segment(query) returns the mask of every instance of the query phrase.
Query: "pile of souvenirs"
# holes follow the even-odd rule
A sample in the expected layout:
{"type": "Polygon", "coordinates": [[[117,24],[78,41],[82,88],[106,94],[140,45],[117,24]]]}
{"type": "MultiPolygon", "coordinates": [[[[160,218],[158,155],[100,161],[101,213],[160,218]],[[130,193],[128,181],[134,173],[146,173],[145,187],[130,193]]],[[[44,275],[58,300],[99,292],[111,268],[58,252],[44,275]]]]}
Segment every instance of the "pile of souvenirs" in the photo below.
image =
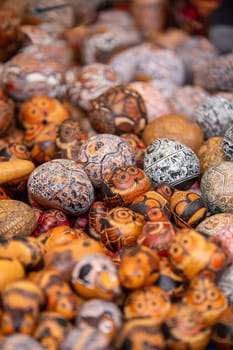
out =
{"type": "Polygon", "coordinates": [[[181,1],[155,0],[107,1],[21,0],[4,0],[0,6],[0,297],[0,350],[136,350],[157,349],[164,350],[224,350],[233,348],[233,52],[211,40],[211,15],[221,7],[221,1],[181,1]]]}

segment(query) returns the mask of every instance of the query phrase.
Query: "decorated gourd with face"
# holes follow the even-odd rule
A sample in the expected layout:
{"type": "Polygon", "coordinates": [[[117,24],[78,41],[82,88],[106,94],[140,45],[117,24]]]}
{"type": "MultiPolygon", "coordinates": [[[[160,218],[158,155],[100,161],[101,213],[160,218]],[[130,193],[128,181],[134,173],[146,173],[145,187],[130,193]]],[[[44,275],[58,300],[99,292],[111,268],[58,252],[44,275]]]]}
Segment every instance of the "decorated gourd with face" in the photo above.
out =
{"type": "Polygon", "coordinates": [[[136,246],[123,250],[121,258],[121,262],[118,270],[119,272],[119,278],[122,286],[127,289],[131,290],[140,288],[148,285],[152,285],[159,277],[159,273],[160,261],[158,254],[152,249],[145,246],[136,246]]]}
{"type": "Polygon", "coordinates": [[[139,318],[125,321],[122,327],[116,340],[117,347],[122,349],[133,350],[143,350],[152,349],[161,350],[165,350],[165,341],[162,332],[156,324],[155,320],[152,318],[139,318]]]}
{"type": "Polygon", "coordinates": [[[101,240],[106,246],[106,247],[112,251],[116,251],[124,247],[128,247],[136,244],[137,240],[142,228],[144,219],[142,215],[132,211],[128,208],[124,207],[115,207],[108,212],[106,216],[102,219],[103,223],[103,227],[101,233],[101,240]]]}
{"type": "Polygon", "coordinates": [[[45,270],[47,269],[33,273],[29,274],[29,278],[40,287],[43,291],[46,297],[45,306],[48,311],[58,312],[61,315],[68,320],[73,320],[77,315],[79,311],[82,304],[82,300],[74,293],[69,283],[55,270],[45,270]]]}
{"type": "Polygon", "coordinates": [[[68,334],[72,327],[70,322],[63,316],[59,313],[52,311],[44,311],[40,313],[36,327],[33,333],[33,337],[45,348],[49,350],[58,350],[61,342],[63,342],[65,338],[68,334]]]}
{"type": "Polygon", "coordinates": [[[193,229],[179,229],[176,234],[171,240],[169,247],[168,254],[170,260],[174,267],[180,271],[185,277],[187,279],[191,281],[193,277],[202,272],[208,273],[210,276],[214,277],[222,271],[225,267],[228,262],[229,256],[227,250],[222,247],[216,242],[209,240],[197,231],[193,229]]]}
{"type": "Polygon", "coordinates": [[[104,254],[89,254],[78,261],[75,265],[72,271],[72,275],[71,282],[74,289],[81,297],[85,299],[96,298],[102,298],[108,300],[115,300],[119,296],[121,292],[119,279],[117,269],[111,259],[104,254]]]}
{"type": "Polygon", "coordinates": [[[170,298],[162,288],[155,286],[147,286],[140,289],[134,290],[128,294],[124,304],[123,311],[126,320],[137,318],[146,318],[151,317],[160,325],[165,318],[170,309],[171,305],[170,298]]]}
{"type": "Polygon", "coordinates": [[[224,294],[210,278],[204,274],[200,275],[194,277],[191,282],[184,296],[183,300],[188,304],[195,308],[201,315],[204,320],[211,326],[215,324],[221,315],[228,307],[228,302],[226,297],[224,294]]]}
{"type": "Polygon", "coordinates": [[[6,335],[16,333],[30,334],[34,331],[40,310],[43,305],[45,297],[43,291],[35,282],[24,279],[22,280],[16,281],[10,283],[3,289],[2,293],[2,297],[3,311],[1,321],[1,326],[2,332],[6,335]]]}
{"type": "Polygon", "coordinates": [[[58,99],[43,95],[41,96],[35,96],[23,103],[20,110],[20,120],[25,130],[24,141],[29,148],[31,157],[36,164],[40,164],[43,162],[51,160],[54,157],[56,148],[56,138],[59,125],[65,120],[70,118],[69,112],[58,99]]]}
{"type": "Polygon", "coordinates": [[[121,167],[117,168],[111,173],[106,175],[103,180],[102,190],[103,196],[103,200],[105,204],[109,209],[115,206],[126,206],[132,203],[134,199],[145,192],[149,191],[151,188],[150,180],[144,172],[144,171],[136,166],[128,166],[126,167],[121,167]]]}
{"type": "Polygon", "coordinates": [[[122,326],[123,320],[122,313],[120,307],[115,303],[111,301],[98,298],[94,298],[84,302],[77,317],[75,322],[75,326],[79,328],[90,327],[94,328],[100,332],[105,336],[109,338],[109,340],[114,340],[122,326]]]}
{"type": "Polygon", "coordinates": [[[163,332],[166,342],[166,348],[171,349],[196,350],[205,350],[210,340],[211,332],[211,327],[204,321],[199,312],[195,310],[192,306],[181,302],[173,303],[167,316],[162,325],[163,332]]]}
{"type": "Polygon", "coordinates": [[[143,131],[147,121],[147,114],[144,100],[138,92],[132,88],[122,85],[117,85],[109,88],[98,97],[92,100],[89,105],[88,116],[92,126],[98,133],[110,133],[118,135],[122,133],[132,133],[139,134],[143,131]]]}

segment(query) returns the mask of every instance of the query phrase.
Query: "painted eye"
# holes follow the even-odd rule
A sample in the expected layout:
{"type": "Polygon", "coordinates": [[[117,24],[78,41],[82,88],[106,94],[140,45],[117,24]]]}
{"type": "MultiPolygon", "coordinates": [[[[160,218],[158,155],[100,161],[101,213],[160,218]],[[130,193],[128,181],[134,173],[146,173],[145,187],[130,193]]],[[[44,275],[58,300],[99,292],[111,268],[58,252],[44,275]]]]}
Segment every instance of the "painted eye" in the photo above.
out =
{"type": "Polygon", "coordinates": [[[219,297],[220,295],[218,291],[216,290],[208,290],[207,293],[207,299],[211,301],[216,301],[219,297]]]}
{"type": "Polygon", "coordinates": [[[142,309],[143,305],[142,303],[137,303],[137,307],[138,309],[142,309]]]}
{"type": "Polygon", "coordinates": [[[191,242],[192,243],[190,238],[188,237],[184,237],[182,240],[182,244],[186,247],[187,247],[191,246],[191,242]]]}
{"type": "Polygon", "coordinates": [[[48,106],[49,105],[49,101],[45,99],[40,99],[39,103],[37,104],[41,107],[44,108],[48,106]]]}
{"type": "Polygon", "coordinates": [[[205,295],[203,293],[199,292],[195,292],[193,295],[193,302],[196,304],[201,304],[203,303],[205,299],[205,295]]]}
{"type": "Polygon", "coordinates": [[[170,249],[170,253],[172,256],[173,257],[177,257],[183,254],[183,251],[181,247],[176,243],[175,243],[171,245],[170,249]]]}
{"type": "Polygon", "coordinates": [[[129,174],[128,174],[125,172],[122,173],[117,176],[117,180],[119,183],[123,183],[128,181],[129,179],[129,174]]]}
{"type": "Polygon", "coordinates": [[[37,107],[34,106],[30,108],[28,112],[30,116],[34,116],[32,117],[36,116],[35,117],[39,114],[38,111],[37,107]]]}

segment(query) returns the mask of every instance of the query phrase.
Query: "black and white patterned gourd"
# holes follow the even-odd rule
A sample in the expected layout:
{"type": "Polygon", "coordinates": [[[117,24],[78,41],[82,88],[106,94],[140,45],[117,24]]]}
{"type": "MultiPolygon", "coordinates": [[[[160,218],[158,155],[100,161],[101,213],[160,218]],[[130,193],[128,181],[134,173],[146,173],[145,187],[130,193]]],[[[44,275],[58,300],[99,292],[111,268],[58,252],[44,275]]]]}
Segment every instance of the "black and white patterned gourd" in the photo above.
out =
{"type": "Polygon", "coordinates": [[[213,92],[220,91],[229,92],[233,92],[233,52],[225,55],[220,55],[208,61],[194,72],[194,84],[200,86],[208,91],[213,92]]]}
{"type": "Polygon", "coordinates": [[[201,179],[200,183],[200,187],[202,195],[208,206],[209,211],[213,214],[222,213],[233,213],[233,162],[229,161],[220,161],[205,171],[201,179]]]}
{"type": "Polygon", "coordinates": [[[208,96],[198,104],[194,111],[193,115],[193,119],[200,125],[203,131],[206,140],[207,138],[218,136],[223,136],[228,126],[233,120],[233,104],[227,99],[220,96],[208,96]]]}
{"type": "Polygon", "coordinates": [[[233,158],[233,122],[227,129],[223,137],[222,142],[222,150],[226,159],[231,160],[232,162],[233,158]]]}
{"type": "Polygon", "coordinates": [[[198,178],[200,174],[200,165],[199,160],[194,151],[186,145],[174,140],[166,138],[158,138],[150,144],[146,149],[144,160],[144,171],[150,179],[153,185],[164,182],[178,189],[188,189],[198,178]]]}

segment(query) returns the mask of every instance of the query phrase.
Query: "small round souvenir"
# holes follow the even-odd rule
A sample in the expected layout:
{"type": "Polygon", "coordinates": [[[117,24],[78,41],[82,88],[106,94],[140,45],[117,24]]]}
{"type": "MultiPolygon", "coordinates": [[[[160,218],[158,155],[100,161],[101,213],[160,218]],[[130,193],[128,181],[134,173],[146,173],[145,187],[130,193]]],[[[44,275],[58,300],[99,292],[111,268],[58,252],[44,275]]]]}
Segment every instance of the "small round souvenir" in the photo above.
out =
{"type": "Polygon", "coordinates": [[[106,216],[107,210],[106,206],[105,206],[103,201],[94,201],[89,210],[89,215],[88,213],[89,218],[88,223],[88,231],[87,231],[89,236],[98,241],[101,239],[101,232],[103,223],[102,222],[102,218],[106,216]]]}
{"type": "Polygon", "coordinates": [[[44,309],[48,311],[56,312],[58,313],[67,320],[74,320],[78,313],[83,302],[84,301],[75,294],[71,287],[69,282],[62,277],[59,272],[54,269],[45,269],[40,271],[29,274],[29,279],[41,288],[45,297],[45,302],[44,309]]]}
{"type": "Polygon", "coordinates": [[[175,235],[175,230],[173,225],[166,214],[165,214],[164,210],[156,207],[152,207],[149,211],[150,220],[145,223],[140,234],[137,239],[137,243],[141,246],[145,246],[149,247],[155,251],[161,256],[167,256],[168,249],[171,239],[175,235]]]}
{"type": "Polygon", "coordinates": [[[36,327],[33,333],[33,338],[39,341],[42,346],[47,349],[55,350],[59,349],[60,345],[68,334],[72,327],[70,322],[63,316],[59,313],[51,311],[42,311],[39,316],[36,327]]]}
{"type": "Polygon", "coordinates": [[[63,95],[65,90],[64,77],[64,68],[53,60],[47,59],[42,60],[23,53],[18,53],[18,54],[5,63],[3,68],[2,79],[3,88],[10,97],[17,101],[25,101],[34,96],[45,95],[55,98],[59,98],[63,95]]]}
{"type": "Polygon", "coordinates": [[[83,66],[77,76],[74,82],[69,86],[68,93],[72,102],[77,105],[81,106],[84,110],[88,110],[90,101],[95,98],[96,98],[109,88],[113,86],[119,85],[121,81],[114,69],[108,65],[100,62],[96,62],[88,65],[83,66]]]}
{"type": "Polygon", "coordinates": [[[35,96],[21,104],[19,118],[24,129],[24,141],[30,151],[30,155],[33,161],[38,164],[48,161],[54,158],[55,154],[57,131],[58,127],[63,121],[68,119],[70,116],[69,112],[59,100],[48,96],[35,96]]]}
{"type": "Polygon", "coordinates": [[[180,349],[189,350],[187,349],[196,350],[205,350],[210,342],[211,332],[211,328],[201,316],[199,312],[197,311],[191,306],[183,302],[178,302],[171,305],[170,311],[167,315],[165,320],[162,326],[162,330],[165,338],[166,344],[166,348],[170,350],[180,349]]]}
{"type": "Polygon", "coordinates": [[[233,160],[233,127],[231,124],[226,130],[223,136],[222,143],[222,150],[224,155],[227,160],[233,160]]]}
{"type": "Polygon", "coordinates": [[[89,31],[87,35],[81,48],[81,54],[84,65],[90,64],[96,62],[106,63],[111,56],[116,52],[123,49],[140,43],[140,36],[137,30],[132,26],[128,26],[126,27],[122,26],[118,23],[114,24],[110,23],[101,23],[101,21],[95,23],[89,27],[89,31]]]}
{"type": "Polygon", "coordinates": [[[184,84],[185,74],[184,66],[181,60],[175,52],[171,50],[163,49],[158,49],[156,50],[150,50],[150,52],[147,56],[140,59],[136,68],[135,76],[135,80],[149,81],[152,80],[169,80],[173,82],[177,86],[184,84]]]}
{"type": "Polygon", "coordinates": [[[220,96],[208,96],[198,104],[193,113],[193,117],[195,121],[199,124],[203,131],[205,139],[216,136],[224,136],[225,132],[229,125],[233,120],[233,104],[228,100],[220,96]]]}
{"type": "Polygon", "coordinates": [[[7,350],[12,349],[19,350],[20,348],[26,350],[32,350],[30,349],[37,350],[42,350],[44,349],[40,342],[36,341],[33,336],[32,336],[25,334],[20,333],[16,333],[4,337],[0,342],[0,349],[3,350],[7,350]]]}
{"type": "Polygon", "coordinates": [[[28,55],[41,60],[45,60],[47,59],[52,60],[56,62],[65,68],[67,68],[71,66],[73,62],[74,56],[74,54],[71,48],[66,41],[56,38],[55,42],[51,40],[51,41],[47,43],[46,42],[38,44],[31,44],[21,49],[21,53],[28,55]]]}
{"type": "Polygon", "coordinates": [[[204,139],[203,131],[199,125],[184,115],[176,114],[171,114],[167,115],[164,115],[157,118],[152,122],[147,124],[142,134],[142,138],[146,145],[148,145],[158,138],[169,138],[177,141],[191,148],[195,152],[199,149],[204,139]]]}
{"type": "Polygon", "coordinates": [[[213,326],[217,321],[221,315],[228,307],[228,302],[226,297],[222,291],[218,288],[215,282],[205,275],[194,276],[188,287],[182,300],[187,304],[193,307],[200,313],[202,318],[205,320],[208,325],[213,326]]]}
{"type": "Polygon", "coordinates": [[[153,318],[157,325],[161,324],[166,318],[169,311],[171,307],[171,303],[170,299],[164,290],[159,287],[152,285],[153,286],[148,286],[138,289],[132,291],[128,293],[123,306],[123,313],[126,320],[129,320],[135,318],[153,318]]]}
{"type": "Polygon", "coordinates": [[[115,342],[117,346],[117,349],[121,349],[134,350],[138,349],[143,350],[152,349],[161,350],[165,350],[165,342],[164,337],[159,327],[155,325],[155,322],[153,318],[138,318],[126,321],[125,321],[119,333],[115,342]]]}
{"type": "Polygon", "coordinates": [[[124,49],[123,51],[117,52],[109,58],[108,63],[117,73],[120,78],[121,78],[122,82],[130,82],[134,81],[135,74],[138,63],[138,62],[146,56],[150,54],[151,50],[151,46],[146,43],[141,43],[141,44],[131,47],[124,49]]]}
{"type": "Polygon", "coordinates": [[[233,205],[232,200],[233,196],[232,189],[232,185],[233,163],[230,161],[221,161],[208,169],[203,175],[200,182],[200,187],[203,199],[205,200],[208,206],[209,211],[213,214],[224,212],[233,212],[233,205]]]}
{"type": "Polygon", "coordinates": [[[195,192],[187,191],[175,190],[169,202],[169,207],[171,211],[173,219],[177,227],[195,227],[206,217],[207,211],[207,205],[202,196],[195,192]]]}
{"type": "Polygon", "coordinates": [[[36,227],[35,228],[33,232],[33,236],[38,237],[42,235],[44,233],[50,230],[55,227],[58,227],[64,225],[69,225],[69,221],[67,216],[62,210],[56,209],[48,209],[43,211],[42,215],[38,218],[36,227]]]}
{"type": "Polygon", "coordinates": [[[217,214],[214,214],[210,216],[208,216],[202,221],[197,225],[196,230],[200,232],[205,235],[210,236],[216,237],[218,239],[228,248],[229,252],[229,258],[232,263],[233,261],[233,213],[221,213],[217,214]]]}
{"type": "Polygon", "coordinates": [[[75,160],[78,156],[79,151],[81,146],[88,138],[88,134],[83,131],[79,121],[71,119],[65,119],[58,127],[56,138],[56,148],[54,158],[62,158],[75,160]]]}
{"type": "Polygon", "coordinates": [[[107,89],[98,97],[90,101],[88,112],[88,118],[93,128],[99,133],[109,133],[113,134],[130,133],[140,134],[143,130],[147,122],[147,113],[144,101],[142,97],[135,89],[121,84],[107,89]]]}
{"type": "Polygon", "coordinates": [[[190,282],[197,274],[204,273],[214,279],[216,279],[221,272],[225,269],[227,264],[228,264],[229,254],[228,250],[223,248],[217,241],[211,241],[194,229],[189,228],[185,229],[179,229],[171,239],[168,252],[169,259],[173,266],[190,282]]]}
{"type": "Polygon", "coordinates": [[[160,262],[159,255],[152,249],[148,247],[142,245],[122,250],[121,262],[118,270],[119,274],[119,278],[121,285],[125,288],[130,290],[137,289],[145,286],[154,284],[159,277],[160,271],[160,262]]]}
{"type": "Polygon", "coordinates": [[[158,208],[164,210],[164,214],[165,214],[169,215],[168,206],[168,200],[161,195],[161,194],[156,191],[148,191],[139,196],[133,201],[129,207],[130,209],[143,215],[146,221],[150,221],[152,216],[154,216],[155,213],[156,215],[156,212],[153,213],[154,208],[158,208]]]}
{"type": "Polygon", "coordinates": [[[232,263],[228,265],[222,273],[220,277],[217,282],[217,284],[218,288],[222,291],[227,298],[228,300],[229,305],[233,305],[233,265],[232,263]]]}
{"type": "Polygon", "coordinates": [[[144,171],[151,180],[153,185],[163,182],[178,189],[185,190],[189,188],[198,179],[200,172],[200,166],[199,161],[194,151],[187,146],[177,141],[167,138],[158,138],[149,145],[147,147],[144,160],[144,171]]]}
{"type": "Polygon", "coordinates": [[[211,340],[216,350],[230,350],[233,346],[233,307],[229,306],[221,315],[215,324],[213,328],[213,331],[211,336],[211,340]]]}
{"type": "Polygon", "coordinates": [[[233,52],[225,55],[220,55],[205,64],[197,70],[194,75],[194,83],[211,92],[220,91],[229,92],[233,92],[233,77],[232,73],[233,61],[233,52]]]}
{"type": "Polygon", "coordinates": [[[74,265],[72,272],[72,276],[71,281],[72,286],[78,295],[85,299],[97,298],[101,298],[107,300],[115,300],[119,296],[121,292],[119,279],[116,266],[114,264],[111,259],[104,254],[89,254],[84,257],[74,265]]]}
{"type": "Polygon", "coordinates": [[[14,235],[27,236],[31,235],[36,226],[36,217],[33,210],[30,205],[21,201],[17,200],[10,199],[0,200],[0,216],[1,220],[0,231],[0,235],[10,237],[14,235]]]}
{"type": "Polygon", "coordinates": [[[95,187],[100,188],[103,182],[103,177],[109,173],[110,173],[116,168],[120,166],[128,166],[136,164],[136,157],[135,152],[133,148],[129,142],[116,135],[108,134],[99,134],[89,138],[86,143],[81,146],[76,162],[82,165],[85,171],[89,177],[92,183],[95,187]]]}
{"type": "Polygon", "coordinates": [[[184,278],[178,273],[176,271],[170,262],[168,257],[164,256],[163,256],[161,257],[160,258],[160,273],[159,277],[155,283],[155,285],[161,288],[167,293],[170,298],[171,302],[176,302],[182,298],[186,289],[187,285],[187,284],[184,278]]]}
{"type": "Polygon", "coordinates": [[[191,85],[184,85],[184,86],[176,88],[170,97],[169,100],[170,107],[173,112],[173,113],[185,115],[186,116],[192,120],[193,118],[193,113],[198,104],[200,104],[202,100],[208,96],[209,94],[203,89],[199,86],[191,85]]]}
{"type": "Polygon", "coordinates": [[[137,167],[138,166],[122,166],[115,169],[110,173],[104,176],[103,181],[102,187],[101,187],[104,205],[105,204],[107,208],[112,208],[116,206],[126,206],[132,203],[138,196],[151,189],[151,185],[150,180],[143,170],[137,167]]]}
{"type": "Polygon", "coordinates": [[[136,155],[136,164],[139,168],[143,168],[143,164],[146,146],[142,140],[138,136],[138,135],[131,133],[124,133],[119,136],[130,143],[134,150],[136,155]]]}
{"type": "Polygon", "coordinates": [[[222,145],[223,137],[217,136],[213,137],[211,137],[203,143],[197,151],[196,153],[199,159],[200,163],[200,169],[201,177],[204,173],[204,172],[214,165],[221,161],[226,160],[222,149],[222,145]]]}
{"type": "Polygon", "coordinates": [[[42,242],[46,250],[48,250],[58,245],[64,245],[78,238],[84,238],[88,237],[86,233],[80,229],[72,228],[68,225],[62,224],[49,229],[45,232],[41,234],[38,238],[39,241],[42,242]]]}
{"type": "Polygon", "coordinates": [[[17,332],[30,335],[34,331],[40,310],[42,307],[44,300],[44,295],[40,287],[35,283],[29,280],[25,279],[21,279],[10,283],[4,288],[1,295],[2,301],[2,305],[3,311],[1,319],[1,329],[4,335],[12,334],[17,332]]]}
{"type": "Polygon", "coordinates": [[[77,239],[71,241],[64,245],[56,245],[44,253],[44,269],[54,269],[59,272],[59,273],[66,281],[70,281],[72,273],[73,268],[77,261],[79,261],[87,255],[96,253],[104,254],[104,248],[100,244],[100,243],[89,237],[77,237],[77,239]]]}
{"type": "MultiPolygon", "coordinates": [[[[218,53],[216,48],[210,41],[209,39],[203,36],[188,36],[185,40],[181,41],[181,43],[175,47],[175,51],[177,55],[182,61],[184,65],[186,73],[186,79],[187,83],[192,82],[195,71],[199,69],[202,65],[216,57],[217,57],[218,53]]],[[[195,84],[198,85],[200,84],[195,84]]]]}
{"type": "Polygon", "coordinates": [[[129,82],[128,86],[136,90],[142,97],[144,101],[146,107],[147,115],[147,119],[149,123],[151,122],[158,117],[162,115],[166,115],[171,113],[171,109],[167,100],[162,94],[159,90],[152,86],[149,82],[138,81],[134,81],[130,83],[129,82]]]}
{"type": "Polygon", "coordinates": [[[121,309],[117,305],[116,303],[106,300],[98,298],[94,298],[84,302],[76,319],[75,324],[78,328],[88,326],[93,327],[97,329],[111,340],[114,340],[118,332],[121,328],[123,321],[121,309]]]}
{"type": "Polygon", "coordinates": [[[71,160],[65,159],[55,159],[44,163],[35,168],[35,169],[30,175],[28,181],[28,195],[30,200],[49,208],[59,209],[68,214],[75,215],[82,214],[88,210],[94,199],[94,190],[90,180],[82,167],[71,160]]]}
{"type": "Polygon", "coordinates": [[[142,229],[144,219],[142,215],[138,213],[134,212],[128,208],[124,207],[116,207],[111,209],[102,220],[103,224],[101,234],[101,240],[108,249],[114,252],[119,250],[124,247],[129,247],[135,245],[138,237],[142,229]]]}

